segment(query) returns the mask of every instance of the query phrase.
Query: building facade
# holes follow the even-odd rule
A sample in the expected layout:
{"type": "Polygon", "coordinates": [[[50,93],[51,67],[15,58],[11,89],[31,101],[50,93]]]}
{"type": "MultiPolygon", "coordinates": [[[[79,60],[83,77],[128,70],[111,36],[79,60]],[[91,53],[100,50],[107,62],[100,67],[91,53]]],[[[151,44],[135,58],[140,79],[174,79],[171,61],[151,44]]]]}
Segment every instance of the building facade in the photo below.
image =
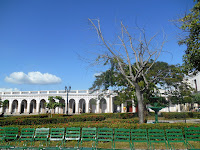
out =
{"type": "MultiPolygon", "coordinates": [[[[66,114],[67,110],[67,95],[64,90],[54,91],[22,91],[4,92],[0,92],[0,97],[2,101],[8,100],[8,103],[6,107],[0,107],[0,114],[9,115],[15,115],[44,114],[50,111],[46,106],[49,101],[49,96],[61,96],[63,100],[56,100],[56,102],[63,103],[64,105],[55,108],[53,113],[60,114],[66,114]]],[[[107,91],[102,97],[102,93],[98,91],[92,93],[88,90],[73,90],[68,93],[68,114],[92,113],[100,113],[131,112],[137,112],[137,106],[134,105],[134,101],[130,100],[120,105],[114,105],[114,98],[116,95],[111,91],[107,91]]],[[[171,105],[170,107],[164,108],[160,112],[180,112],[181,110],[180,105],[171,105]]]]}
{"type": "Polygon", "coordinates": [[[187,75],[187,80],[193,89],[194,88],[198,93],[200,90],[200,73],[199,71],[196,75],[192,75],[192,74],[188,76],[187,75]]]}
{"type": "MultiPolygon", "coordinates": [[[[39,114],[43,114],[48,113],[49,110],[46,107],[46,103],[50,102],[48,101],[49,96],[60,96],[64,99],[60,100],[56,100],[56,102],[63,103],[64,105],[60,107],[56,107],[53,113],[60,114],[65,114],[67,111],[67,95],[64,90],[59,90],[61,91],[22,91],[4,92],[0,92],[0,97],[2,101],[8,100],[8,104],[5,108],[1,107],[0,109],[0,113],[4,113],[4,115],[18,115],[39,114]]],[[[125,112],[123,103],[121,106],[117,106],[113,104],[113,99],[114,95],[111,91],[107,91],[107,92],[103,97],[99,98],[99,94],[103,94],[98,91],[92,93],[91,94],[89,90],[73,90],[69,92],[68,97],[68,113],[70,114],[91,113],[106,113],[121,112],[125,112]]],[[[133,104],[130,112],[135,112],[135,108],[133,104]]]]}

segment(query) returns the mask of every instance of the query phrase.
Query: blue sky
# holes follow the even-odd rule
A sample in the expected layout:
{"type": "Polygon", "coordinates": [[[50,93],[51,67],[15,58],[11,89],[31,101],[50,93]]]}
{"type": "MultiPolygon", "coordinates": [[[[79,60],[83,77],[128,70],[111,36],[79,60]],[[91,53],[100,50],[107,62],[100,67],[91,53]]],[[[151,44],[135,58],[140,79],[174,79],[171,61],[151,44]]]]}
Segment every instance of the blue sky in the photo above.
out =
{"type": "Polygon", "coordinates": [[[152,35],[163,30],[167,36],[167,41],[163,49],[170,53],[162,53],[159,60],[173,64],[182,63],[182,56],[186,47],[177,45],[179,29],[170,21],[176,19],[182,16],[192,8],[194,4],[193,0],[8,0],[1,0],[0,5],[0,90],[21,90],[25,91],[34,90],[64,90],[64,85],[71,85],[73,90],[87,90],[92,84],[95,79],[93,75],[106,69],[97,66],[91,67],[85,60],[92,60],[95,56],[95,51],[98,51],[98,38],[88,21],[88,18],[94,19],[96,18],[100,19],[102,30],[107,40],[112,40],[119,31],[120,27],[120,20],[129,27],[135,27],[136,23],[141,27],[145,27],[148,34],[152,35]]]}

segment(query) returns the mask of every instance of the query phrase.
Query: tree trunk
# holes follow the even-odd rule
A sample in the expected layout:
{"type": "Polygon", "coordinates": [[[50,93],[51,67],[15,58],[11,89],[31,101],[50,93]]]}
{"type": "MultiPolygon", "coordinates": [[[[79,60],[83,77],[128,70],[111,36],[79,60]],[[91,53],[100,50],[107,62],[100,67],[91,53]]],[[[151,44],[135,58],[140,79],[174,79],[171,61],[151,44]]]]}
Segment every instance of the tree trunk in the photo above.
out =
{"type": "Polygon", "coordinates": [[[137,101],[138,99],[138,113],[139,121],[140,125],[142,123],[144,123],[144,109],[143,98],[142,94],[140,90],[140,88],[138,84],[135,85],[135,86],[137,101]]]}

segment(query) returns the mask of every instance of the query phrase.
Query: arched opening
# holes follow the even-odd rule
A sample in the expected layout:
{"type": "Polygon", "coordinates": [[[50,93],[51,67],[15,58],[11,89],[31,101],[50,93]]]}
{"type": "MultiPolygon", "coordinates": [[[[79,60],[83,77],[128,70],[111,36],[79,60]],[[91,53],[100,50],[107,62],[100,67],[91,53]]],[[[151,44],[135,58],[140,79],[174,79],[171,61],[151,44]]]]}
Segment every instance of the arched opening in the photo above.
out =
{"type": "Polygon", "coordinates": [[[31,100],[30,105],[30,113],[35,113],[36,111],[36,100],[31,100]]]}
{"type": "Polygon", "coordinates": [[[17,113],[18,111],[18,101],[16,100],[14,100],[12,104],[12,109],[11,113],[17,113]]]}
{"type": "Polygon", "coordinates": [[[96,113],[96,100],[94,99],[90,99],[89,104],[89,113],[96,113]]]}
{"type": "Polygon", "coordinates": [[[69,101],[69,105],[68,108],[69,106],[69,111],[67,111],[71,114],[74,114],[75,112],[75,100],[74,99],[70,99],[69,101]]]}
{"type": "Polygon", "coordinates": [[[105,99],[101,99],[100,102],[100,113],[106,113],[107,105],[106,100],[105,99]]]}
{"type": "Polygon", "coordinates": [[[4,114],[9,113],[9,102],[10,104],[9,100],[4,100],[5,106],[3,108],[3,113],[6,113],[4,114]]]}
{"type": "Polygon", "coordinates": [[[59,100],[59,104],[60,104],[58,112],[60,113],[58,114],[64,114],[65,106],[65,100],[63,99],[61,100],[59,100]]]}
{"type": "Polygon", "coordinates": [[[113,111],[114,113],[118,113],[121,112],[121,105],[118,100],[117,101],[115,97],[113,100],[113,111]]]}
{"type": "Polygon", "coordinates": [[[21,114],[26,113],[27,113],[27,101],[26,100],[22,100],[21,104],[21,108],[20,113],[23,113],[21,114]]]}
{"type": "Polygon", "coordinates": [[[133,107],[132,100],[130,100],[125,103],[127,103],[126,108],[126,112],[133,112],[133,107]]]}
{"type": "Polygon", "coordinates": [[[79,113],[85,113],[86,109],[85,111],[85,100],[84,99],[80,99],[79,102],[79,113]]]}
{"type": "Polygon", "coordinates": [[[42,114],[47,113],[46,108],[46,104],[45,106],[46,102],[43,98],[40,102],[39,110],[39,114],[40,112],[42,114]]]}

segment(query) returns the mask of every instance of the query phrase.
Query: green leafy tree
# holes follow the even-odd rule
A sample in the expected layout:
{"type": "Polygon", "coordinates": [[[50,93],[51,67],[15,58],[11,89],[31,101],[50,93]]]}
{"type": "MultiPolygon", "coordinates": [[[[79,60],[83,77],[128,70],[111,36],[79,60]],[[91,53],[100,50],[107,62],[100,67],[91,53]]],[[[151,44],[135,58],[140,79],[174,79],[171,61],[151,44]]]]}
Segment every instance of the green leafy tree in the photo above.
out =
{"type": "Polygon", "coordinates": [[[194,0],[197,2],[191,10],[191,12],[184,17],[179,20],[181,24],[181,27],[180,27],[184,32],[186,34],[184,37],[184,39],[180,40],[179,43],[180,45],[184,44],[188,47],[187,48],[183,57],[184,62],[185,66],[185,69],[191,71],[200,71],[200,32],[200,1],[198,0],[194,0]]]}
{"type": "Polygon", "coordinates": [[[168,95],[169,101],[173,104],[183,104],[185,105],[187,103],[193,104],[193,103],[192,99],[194,90],[190,85],[185,77],[184,68],[183,66],[172,66],[171,70],[171,74],[172,78],[166,78],[165,87],[166,89],[165,94],[168,95]]]}
{"type": "Polygon", "coordinates": [[[55,114],[55,108],[58,107],[63,107],[66,105],[62,103],[60,103],[60,101],[64,99],[60,96],[54,96],[56,97],[52,96],[50,96],[48,97],[49,103],[46,103],[46,106],[49,110],[50,108],[50,116],[52,119],[52,112],[54,111],[55,114]],[[55,100],[59,100],[59,102],[55,102],[57,101],[55,100]]]}
{"type": "Polygon", "coordinates": [[[194,103],[198,103],[196,104],[200,105],[200,93],[195,93],[193,96],[194,103]]]}
{"type": "MultiPolygon", "coordinates": [[[[144,91],[143,95],[144,101],[144,105],[149,104],[154,105],[155,101],[160,106],[168,106],[169,102],[164,98],[155,99],[151,97],[160,96],[158,87],[162,87],[162,88],[166,87],[175,88],[180,90],[182,87],[186,87],[186,85],[188,86],[184,81],[184,74],[182,70],[182,67],[178,65],[169,65],[169,64],[165,62],[158,61],[154,63],[154,64],[146,77],[147,81],[148,80],[154,81],[149,84],[149,88],[144,91]],[[184,86],[179,86],[182,85],[184,86]]],[[[101,73],[100,75],[96,76],[96,79],[93,84],[90,90],[95,90],[102,89],[107,90],[111,87],[117,94],[117,95],[114,102],[118,105],[128,100],[134,99],[136,106],[137,104],[137,98],[135,95],[135,88],[128,83],[127,81],[120,73],[117,69],[117,64],[113,63],[114,61],[110,62],[111,66],[107,71],[101,73]]],[[[140,78],[138,83],[141,89],[143,89],[145,85],[145,82],[140,78]]],[[[189,94],[188,93],[191,89],[188,88],[183,92],[180,94],[184,93],[184,96],[189,94]]],[[[154,60],[150,60],[147,66],[151,66],[154,60]]],[[[128,66],[126,69],[128,70],[128,66]]],[[[174,92],[173,95],[175,94],[174,92]]]]}
{"type": "MultiPolygon", "coordinates": [[[[198,109],[200,108],[200,93],[194,93],[192,96],[191,102],[192,104],[192,108],[194,105],[194,103],[198,104],[198,109]]],[[[199,111],[200,110],[198,110],[198,111],[199,111]]]]}
{"type": "Polygon", "coordinates": [[[3,109],[7,107],[8,107],[9,101],[7,100],[2,101],[0,96],[0,107],[3,107],[3,109]]]}

